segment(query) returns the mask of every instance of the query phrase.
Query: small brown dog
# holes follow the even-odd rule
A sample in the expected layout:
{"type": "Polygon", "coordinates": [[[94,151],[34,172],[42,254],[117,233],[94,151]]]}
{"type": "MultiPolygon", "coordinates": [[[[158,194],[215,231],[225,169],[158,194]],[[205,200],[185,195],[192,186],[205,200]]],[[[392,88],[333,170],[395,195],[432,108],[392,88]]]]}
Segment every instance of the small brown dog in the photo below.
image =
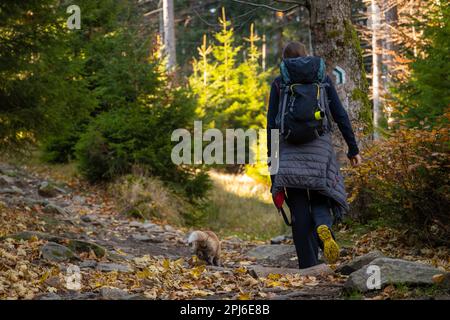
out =
{"type": "Polygon", "coordinates": [[[211,231],[195,231],[190,234],[188,239],[188,243],[192,248],[193,253],[197,255],[198,258],[207,262],[208,264],[213,265],[220,266],[220,257],[221,245],[220,241],[215,233],[211,231]]]}

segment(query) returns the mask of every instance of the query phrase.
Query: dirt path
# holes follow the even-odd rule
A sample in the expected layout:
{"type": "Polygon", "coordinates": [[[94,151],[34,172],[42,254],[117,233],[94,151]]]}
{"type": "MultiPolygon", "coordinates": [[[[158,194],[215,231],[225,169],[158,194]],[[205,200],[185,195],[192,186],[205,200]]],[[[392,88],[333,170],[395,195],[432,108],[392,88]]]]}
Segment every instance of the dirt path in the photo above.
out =
{"type": "MultiPolygon", "coordinates": [[[[334,272],[324,264],[299,272],[294,247],[288,243],[274,244],[244,241],[235,237],[222,239],[222,267],[209,267],[192,256],[186,241],[190,230],[185,229],[154,221],[139,221],[130,219],[119,213],[113,201],[101,188],[89,186],[79,182],[64,184],[50,181],[47,177],[39,176],[26,169],[0,164],[0,299],[228,299],[342,299],[350,297],[343,289],[349,277],[334,272]]],[[[408,260],[389,260],[383,262],[395,267],[408,268],[392,276],[400,275],[399,281],[404,281],[403,274],[411,274],[409,281],[415,282],[414,270],[419,276],[427,272],[431,276],[418,284],[431,283],[431,277],[438,273],[445,273],[445,268],[436,269],[411,262],[420,259],[410,254],[408,260]]],[[[395,287],[388,286],[382,291],[364,297],[389,298],[396,292],[395,287]]],[[[352,259],[359,248],[348,248],[337,268],[352,259]]],[[[391,252],[401,247],[391,235],[387,240],[391,252]]],[[[366,265],[375,258],[369,255],[365,259],[366,265]]],[[[363,238],[360,243],[371,243],[371,238],[363,238]]],[[[355,259],[358,270],[363,264],[355,259]]],[[[444,261],[448,251],[444,250],[442,256],[444,261]]],[[[444,291],[444,297],[450,297],[450,292],[444,291]]],[[[381,253],[376,253],[376,257],[386,257],[381,253]]]]}
{"type": "MultiPolygon", "coordinates": [[[[9,237],[14,234],[16,241],[4,238],[4,242],[13,242],[15,248],[23,246],[31,250],[30,256],[18,257],[28,268],[38,270],[36,280],[22,284],[29,297],[43,299],[54,298],[81,299],[144,298],[259,299],[284,299],[339,298],[342,281],[331,282],[314,270],[310,272],[311,276],[292,275],[291,269],[275,269],[254,271],[253,267],[295,267],[297,263],[292,252],[277,261],[270,259],[258,259],[247,256],[249,250],[261,244],[252,243],[233,238],[223,239],[223,265],[220,269],[206,267],[192,256],[186,242],[189,230],[181,230],[169,225],[128,219],[117,212],[112,201],[101,192],[89,190],[80,185],[65,185],[50,181],[24,170],[1,164],[0,202],[3,207],[3,235],[9,237]],[[67,271],[70,266],[78,266],[84,283],[89,284],[76,291],[67,289],[67,271]],[[58,259],[44,250],[49,245],[56,243],[73,250],[75,257],[58,259]],[[99,245],[107,252],[102,256],[90,247],[71,246],[74,241],[99,245]]],[[[5,295],[22,297],[13,287],[2,286],[5,295]]]]}

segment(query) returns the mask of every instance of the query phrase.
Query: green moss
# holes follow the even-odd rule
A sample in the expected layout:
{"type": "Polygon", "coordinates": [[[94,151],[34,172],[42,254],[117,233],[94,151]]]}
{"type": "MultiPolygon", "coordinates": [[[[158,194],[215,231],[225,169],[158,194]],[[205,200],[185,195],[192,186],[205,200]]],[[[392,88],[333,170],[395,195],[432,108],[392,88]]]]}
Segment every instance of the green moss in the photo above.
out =
{"type": "Polygon", "coordinates": [[[372,108],[367,92],[359,88],[355,88],[352,93],[351,98],[354,101],[360,101],[361,103],[361,108],[359,114],[359,120],[361,120],[365,125],[365,133],[368,133],[373,131],[373,125],[372,108]]]}
{"type": "Polygon", "coordinates": [[[338,30],[334,30],[327,32],[328,39],[329,38],[335,38],[337,37],[342,33],[338,30]]]}
{"type": "Polygon", "coordinates": [[[362,105],[359,115],[359,119],[365,124],[365,133],[369,133],[373,131],[373,126],[372,107],[367,92],[369,87],[365,71],[363,60],[363,53],[358,36],[357,32],[350,20],[344,20],[344,42],[345,46],[351,46],[356,54],[361,71],[361,83],[359,87],[353,90],[351,97],[352,101],[360,101],[362,105]]]}

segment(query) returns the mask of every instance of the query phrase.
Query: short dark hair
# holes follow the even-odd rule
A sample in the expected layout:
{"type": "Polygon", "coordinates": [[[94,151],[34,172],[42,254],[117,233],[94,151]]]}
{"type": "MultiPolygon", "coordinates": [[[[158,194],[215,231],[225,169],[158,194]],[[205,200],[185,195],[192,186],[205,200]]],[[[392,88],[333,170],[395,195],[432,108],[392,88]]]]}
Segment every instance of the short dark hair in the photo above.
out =
{"type": "Polygon", "coordinates": [[[303,57],[308,55],[306,47],[303,43],[297,41],[294,41],[290,42],[285,46],[283,50],[282,57],[284,59],[300,57],[303,57]]]}

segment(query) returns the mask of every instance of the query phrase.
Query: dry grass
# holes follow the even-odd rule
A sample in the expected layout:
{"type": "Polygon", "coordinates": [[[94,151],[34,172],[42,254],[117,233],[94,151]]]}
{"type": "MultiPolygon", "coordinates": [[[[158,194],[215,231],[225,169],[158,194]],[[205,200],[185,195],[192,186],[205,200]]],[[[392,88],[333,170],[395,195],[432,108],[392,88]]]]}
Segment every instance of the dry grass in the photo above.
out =
{"type": "Polygon", "coordinates": [[[0,155],[0,162],[8,164],[14,166],[18,166],[23,168],[24,170],[35,173],[43,178],[65,183],[70,183],[79,178],[79,176],[75,162],[60,164],[49,164],[44,162],[40,160],[41,155],[39,151],[34,151],[27,154],[21,155],[0,155]]]}
{"type": "Polygon", "coordinates": [[[129,174],[118,179],[113,183],[109,185],[108,189],[110,193],[116,200],[121,210],[131,215],[145,219],[151,218],[155,218],[162,221],[166,221],[172,224],[179,225],[184,225],[182,214],[190,207],[188,203],[166,187],[158,178],[137,174],[129,174]]]}
{"type": "Polygon", "coordinates": [[[211,172],[210,175],[213,182],[213,188],[209,194],[209,197],[211,206],[205,226],[210,228],[218,232],[222,235],[237,235],[241,237],[253,239],[266,239],[287,232],[287,228],[284,224],[282,219],[277,213],[272,201],[268,186],[257,182],[247,175],[234,175],[215,172],[211,172]]]}

